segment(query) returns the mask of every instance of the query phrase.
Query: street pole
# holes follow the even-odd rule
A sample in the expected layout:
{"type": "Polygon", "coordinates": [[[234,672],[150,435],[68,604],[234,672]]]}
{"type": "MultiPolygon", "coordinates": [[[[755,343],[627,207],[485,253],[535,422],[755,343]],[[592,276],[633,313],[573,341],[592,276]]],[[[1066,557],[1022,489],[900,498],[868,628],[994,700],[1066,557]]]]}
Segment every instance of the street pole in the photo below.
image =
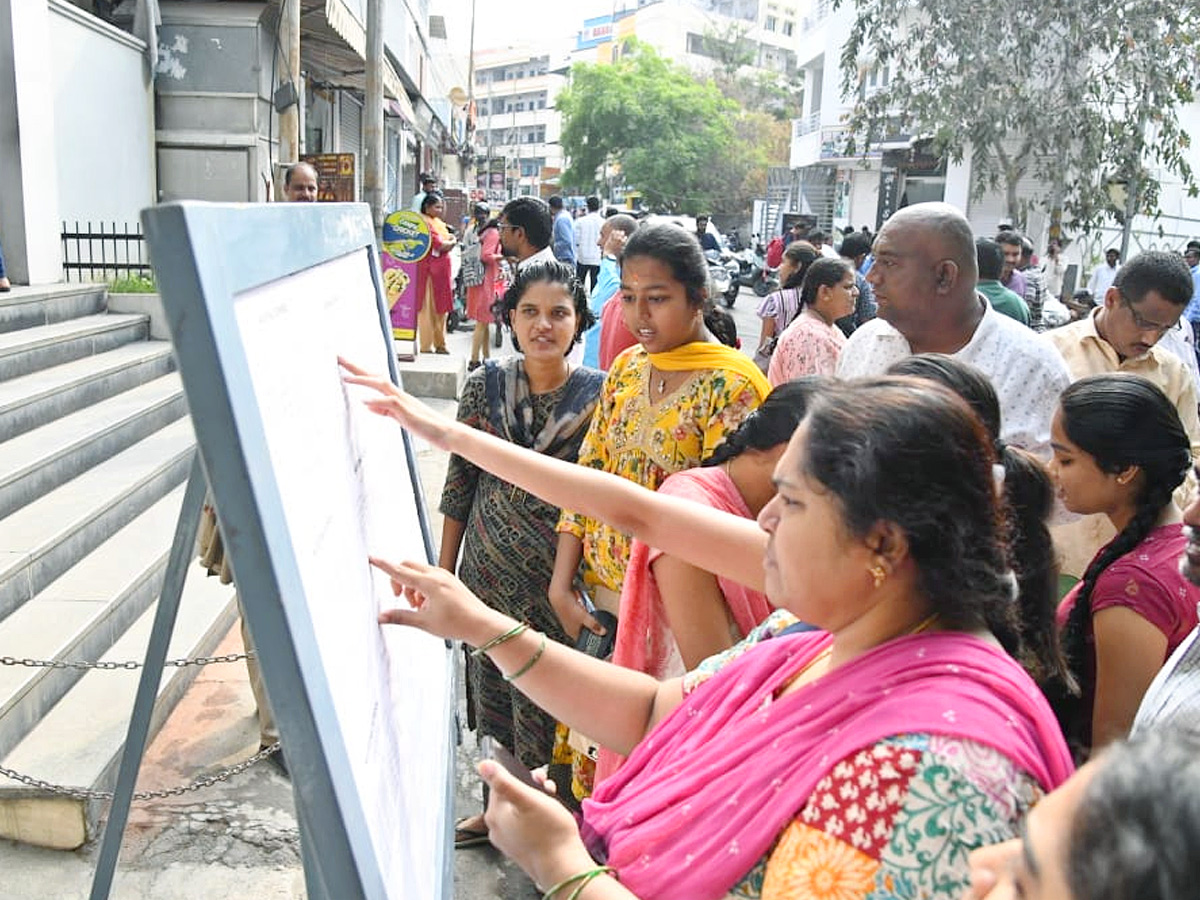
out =
{"type": "MultiPolygon", "coordinates": [[[[276,72],[276,77],[282,83],[289,81],[293,84],[298,99],[300,90],[300,0],[283,0],[284,6],[280,21],[280,40],[284,65],[283,73],[276,72]]],[[[279,114],[279,162],[284,165],[292,165],[298,161],[300,144],[299,137],[299,99],[279,114]]]]}
{"type": "Polygon", "coordinates": [[[517,126],[516,103],[516,95],[514,94],[510,99],[513,111],[512,116],[512,136],[515,143],[515,150],[516,164],[513,197],[521,196],[521,148],[520,135],[517,126]]]}
{"type": "Polygon", "coordinates": [[[363,185],[364,199],[369,205],[377,240],[381,240],[383,215],[385,169],[384,164],[383,24],[382,16],[384,0],[367,0],[367,9],[365,102],[366,106],[363,139],[363,185]]]}
{"type": "MultiPolygon", "coordinates": [[[[470,117],[474,111],[477,118],[474,102],[474,90],[475,70],[474,51],[476,12],[476,0],[471,0],[471,10],[469,48],[467,101],[468,127],[470,123],[470,117]]],[[[474,152],[473,156],[475,167],[475,182],[478,189],[478,154],[474,152]]],[[[471,146],[475,146],[475,135],[478,129],[476,121],[476,128],[468,133],[469,142],[471,146]]],[[[485,176],[485,191],[490,177],[490,152],[485,169],[489,174],[485,176]]]]}

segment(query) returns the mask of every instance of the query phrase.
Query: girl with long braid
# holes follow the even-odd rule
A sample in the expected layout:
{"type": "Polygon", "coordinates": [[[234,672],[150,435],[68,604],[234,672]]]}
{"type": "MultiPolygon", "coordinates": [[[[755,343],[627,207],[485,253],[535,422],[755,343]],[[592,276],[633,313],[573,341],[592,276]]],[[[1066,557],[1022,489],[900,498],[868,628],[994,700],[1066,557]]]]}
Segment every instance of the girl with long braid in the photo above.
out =
{"type": "Polygon", "coordinates": [[[1062,656],[1054,619],[1058,588],[1058,571],[1052,539],[1046,524],[1054,507],[1054,487],[1047,469],[1035,455],[1001,441],[1001,412],[998,398],[990,380],[982,371],[951,356],[924,352],[906,358],[888,368],[888,375],[906,375],[930,380],[945,386],[964,399],[979,418],[994,444],[1009,556],[1015,582],[1017,613],[1014,623],[994,625],[994,634],[1044,690],[1061,690],[1071,679],[1062,656]]]}
{"type": "Polygon", "coordinates": [[[1177,563],[1187,543],[1179,508],[1172,502],[1172,492],[1183,482],[1191,462],[1189,440],[1173,404],[1157,386],[1135,375],[1110,374],[1082,378],[1064,391],[1051,430],[1054,457],[1050,467],[1064,505],[1074,513],[1107,515],[1118,533],[1092,560],[1080,581],[1061,602],[1058,613],[1063,648],[1080,693],[1056,703],[1060,721],[1078,759],[1127,734],[1143,694],[1165,659],[1196,624],[1200,591],[1180,575],[1177,563]]]}

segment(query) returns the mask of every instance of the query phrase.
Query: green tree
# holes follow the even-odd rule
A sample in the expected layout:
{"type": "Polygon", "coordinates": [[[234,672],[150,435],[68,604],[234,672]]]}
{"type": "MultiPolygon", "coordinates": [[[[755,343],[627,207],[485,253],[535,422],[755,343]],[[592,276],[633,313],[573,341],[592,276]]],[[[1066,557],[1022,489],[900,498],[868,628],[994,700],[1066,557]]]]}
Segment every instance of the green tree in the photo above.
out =
{"type": "Polygon", "coordinates": [[[841,59],[843,93],[856,99],[848,120],[853,146],[860,152],[887,135],[906,134],[933,139],[934,150],[957,162],[970,150],[975,195],[1002,187],[1012,219],[1022,224],[1035,206],[1074,229],[1090,230],[1110,215],[1156,211],[1157,187],[1147,170],[1154,166],[1178,176],[1195,193],[1193,173],[1187,157],[1190,140],[1179,124],[1177,109],[1194,98],[1197,30],[1187,5],[1160,0],[1135,0],[1115,5],[1092,0],[1074,0],[1070,3],[1022,0],[982,7],[970,0],[942,0],[918,6],[907,0],[855,0],[855,20],[841,59]],[[1130,186],[1131,195],[1124,209],[1115,209],[1106,186],[1114,177],[1130,186]],[[1047,188],[1034,196],[1019,196],[1018,180],[1030,174],[1047,188]],[[891,74],[884,88],[867,90],[868,75],[891,74]]]}
{"type": "Polygon", "coordinates": [[[692,213],[711,210],[724,193],[739,188],[752,161],[737,162],[734,122],[738,114],[737,105],[724,97],[711,80],[699,80],[686,69],[659,56],[652,48],[631,40],[620,59],[611,64],[579,63],[572,67],[570,83],[555,100],[563,120],[561,143],[569,163],[563,176],[564,185],[587,192],[603,187],[606,178],[618,171],[628,189],[638,190],[649,207],[663,211],[692,213]],[[714,170],[726,173],[721,180],[713,178],[714,170]],[[736,177],[734,184],[723,178],[736,177]]]}

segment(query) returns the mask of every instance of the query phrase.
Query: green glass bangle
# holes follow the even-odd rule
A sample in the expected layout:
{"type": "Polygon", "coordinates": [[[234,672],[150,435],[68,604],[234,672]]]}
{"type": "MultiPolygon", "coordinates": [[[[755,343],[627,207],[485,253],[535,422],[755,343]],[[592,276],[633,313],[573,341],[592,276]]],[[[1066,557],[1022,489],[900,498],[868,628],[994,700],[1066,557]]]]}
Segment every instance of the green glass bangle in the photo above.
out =
{"type": "Polygon", "coordinates": [[[616,870],[610,866],[600,866],[593,869],[580,872],[565,879],[552,887],[543,894],[542,900],[553,900],[559,892],[570,886],[580,882],[568,900],[576,900],[588,883],[598,877],[608,874],[614,874],[616,870]]]}
{"type": "Polygon", "coordinates": [[[615,870],[607,866],[603,866],[592,870],[584,875],[568,898],[568,900],[578,900],[588,885],[594,880],[607,874],[615,873],[615,870]]]}
{"type": "Polygon", "coordinates": [[[511,683],[529,671],[538,661],[544,652],[547,643],[545,634],[542,634],[540,643],[538,648],[527,662],[516,672],[511,675],[503,676],[505,681],[511,683]]]}
{"type": "Polygon", "coordinates": [[[528,629],[528,624],[524,623],[519,623],[508,631],[490,640],[483,645],[471,652],[471,658],[478,658],[484,655],[488,651],[518,636],[528,629]]]}

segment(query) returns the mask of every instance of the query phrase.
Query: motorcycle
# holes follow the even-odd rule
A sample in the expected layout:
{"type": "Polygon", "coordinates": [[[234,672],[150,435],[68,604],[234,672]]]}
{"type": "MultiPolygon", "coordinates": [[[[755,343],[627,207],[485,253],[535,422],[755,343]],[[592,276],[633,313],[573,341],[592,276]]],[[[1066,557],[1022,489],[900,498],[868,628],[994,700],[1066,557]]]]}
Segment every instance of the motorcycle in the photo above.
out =
{"type": "Polygon", "coordinates": [[[711,249],[705,252],[705,257],[708,264],[708,271],[710,286],[710,296],[720,295],[727,306],[732,307],[736,298],[736,290],[738,286],[734,283],[731,270],[723,260],[720,251],[711,249]],[[735,291],[731,299],[730,291],[735,291]]]}
{"type": "Polygon", "coordinates": [[[722,256],[722,263],[728,275],[729,285],[721,294],[723,302],[727,308],[733,308],[739,294],[741,285],[739,280],[740,266],[734,254],[727,251],[722,256]]]}
{"type": "Polygon", "coordinates": [[[757,297],[764,297],[780,288],[776,269],[766,266],[764,254],[760,246],[753,249],[748,248],[735,255],[739,265],[738,286],[746,286],[751,288],[757,297]]]}

